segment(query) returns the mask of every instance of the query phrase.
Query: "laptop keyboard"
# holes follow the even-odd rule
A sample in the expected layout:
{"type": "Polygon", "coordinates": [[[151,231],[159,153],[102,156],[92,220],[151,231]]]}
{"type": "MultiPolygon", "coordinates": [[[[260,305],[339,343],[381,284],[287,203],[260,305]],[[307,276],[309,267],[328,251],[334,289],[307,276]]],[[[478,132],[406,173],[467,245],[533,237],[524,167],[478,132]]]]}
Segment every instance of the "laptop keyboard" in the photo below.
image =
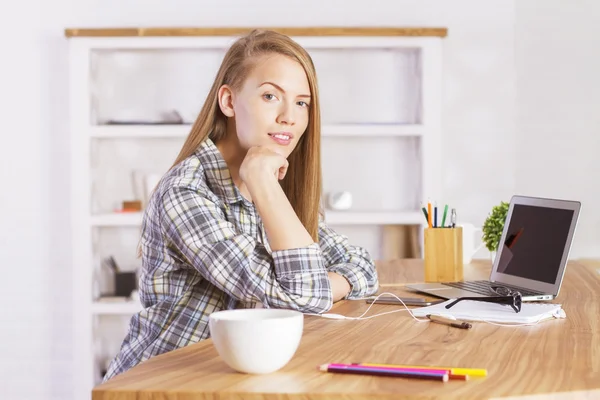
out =
{"type": "Polygon", "coordinates": [[[497,296],[498,294],[492,290],[492,286],[501,286],[506,287],[515,291],[519,291],[522,296],[532,296],[541,295],[541,293],[531,291],[520,288],[512,287],[505,284],[497,284],[487,281],[482,280],[480,281],[452,282],[445,282],[442,284],[452,287],[469,291],[487,296],[497,296]]]}

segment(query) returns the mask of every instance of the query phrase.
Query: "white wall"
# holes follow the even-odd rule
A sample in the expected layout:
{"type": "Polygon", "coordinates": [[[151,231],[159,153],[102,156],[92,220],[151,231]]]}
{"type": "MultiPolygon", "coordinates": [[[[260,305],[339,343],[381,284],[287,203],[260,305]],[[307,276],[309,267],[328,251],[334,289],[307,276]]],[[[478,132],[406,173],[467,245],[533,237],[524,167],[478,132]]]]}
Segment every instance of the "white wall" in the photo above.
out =
{"type": "Polygon", "coordinates": [[[53,75],[66,64],[62,59],[50,60],[51,50],[58,58],[63,55],[58,37],[46,34],[41,10],[42,2],[33,0],[12,3],[2,2],[0,8],[0,112],[2,124],[0,131],[0,296],[0,399],[25,399],[68,398],[70,391],[68,385],[71,368],[69,344],[71,317],[69,307],[70,284],[68,259],[67,200],[65,190],[68,186],[65,163],[66,143],[64,131],[59,131],[65,120],[63,81],[64,72],[53,75]]]}
{"type": "MultiPolygon", "coordinates": [[[[516,17],[518,24],[515,37],[515,2],[504,0],[357,1],[353,0],[285,2],[277,1],[163,1],[23,0],[0,6],[1,45],[4,51],[0,65],[0,108],[4,124],[0,138],[0,257],[3,273],[0,282],[0,398],[5,399],[68,399],[70,394],[71,356],[71,324],[88,316],[71,315],[68,213],[68,180],[66,87],[67,83],[65,27],[143,26],[312,25],[420,25],[449,27],[449,34],[444,43],[444,92],[445,200],[455,205],[461,218],[481,225],[490,207],[517,191],[554,194],[583,199],[588,207],[574,246],[582,254],[600,255],[593,245],[598,242],[598,211],[591,208],[598,193],[591,170],[594,144],[598,150],[598,139],[592,136],[599,120],[590,113],[598,95],[598,56],[592,52],[592,36],[600,37],[591,13],[558,0],[551,1],[542,19],[537,12],[542,1],[519,1],[516,17]],[[533,152],[535,140],[551,134],[557,138],[545,141],[541,151],[533,152]],[[516,85],[523,90],[518,99],[518,119],[515,114],[516,85]],[[558,150],[570,149],[576,154],[567,160],[558,150]],[[570,177],[569,181],[552,179],[556,175],[570,177]],[[578,141],[560,139],[562,133],[578,141]]],[[[587,5],[598,15],[600,6],[588,0],[587,5]]]]}
{"type": "Polygon", "coordinates": [[[600,73],[600,2],[592,0],[565,1],[549,0],[544,2],[536,1],[517,1],[516,16],[517,101],[517,122],[516,141],[517,161],[515,178],[516,190],[524,194],[573,199],[582,201],[582,210],[572,250],[573,257],[600,257],[600,170],[599,166],[600,138],[600,73]]]}

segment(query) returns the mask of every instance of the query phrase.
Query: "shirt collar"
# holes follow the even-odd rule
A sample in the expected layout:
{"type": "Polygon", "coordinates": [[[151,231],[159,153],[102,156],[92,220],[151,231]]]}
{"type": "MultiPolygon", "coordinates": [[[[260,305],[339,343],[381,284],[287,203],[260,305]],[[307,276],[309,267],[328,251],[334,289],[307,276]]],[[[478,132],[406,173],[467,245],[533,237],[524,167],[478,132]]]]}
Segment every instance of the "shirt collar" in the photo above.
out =
{"type": "Polygon", "coordinates": [[[243,197],[234,183],[231,177],[229,169],[219,150],[211,139],[207,138],[204,142],[201,143],[196,153],[203,167],[209,188],[220,197],[229,203],[235,203],[243,201],[243,197]]]}

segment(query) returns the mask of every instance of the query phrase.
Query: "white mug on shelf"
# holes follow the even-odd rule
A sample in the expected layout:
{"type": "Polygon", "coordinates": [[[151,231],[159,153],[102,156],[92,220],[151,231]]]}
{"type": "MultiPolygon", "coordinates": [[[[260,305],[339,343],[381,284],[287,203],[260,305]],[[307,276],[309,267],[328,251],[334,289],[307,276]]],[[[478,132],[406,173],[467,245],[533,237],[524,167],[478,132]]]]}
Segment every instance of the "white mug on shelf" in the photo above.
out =
{"type": "Polygon", "coordinates": [[[461,223],[457,226],[461,226],[463,231],[463,264],[469,264],[472,260],[473,256],[485,245],[482,241],[477,247],[476,245],[477,239],[481,239],[482,229],[476,227],[472,224],[468,223],[461,223]]]}
{"type": "Polygon", "coordinates": [[[341,192],[336,192],[329,194],[328,200],[329,206],[332,210],[349,210],[352,206],[352,194],[346,190],[341,192]]]}

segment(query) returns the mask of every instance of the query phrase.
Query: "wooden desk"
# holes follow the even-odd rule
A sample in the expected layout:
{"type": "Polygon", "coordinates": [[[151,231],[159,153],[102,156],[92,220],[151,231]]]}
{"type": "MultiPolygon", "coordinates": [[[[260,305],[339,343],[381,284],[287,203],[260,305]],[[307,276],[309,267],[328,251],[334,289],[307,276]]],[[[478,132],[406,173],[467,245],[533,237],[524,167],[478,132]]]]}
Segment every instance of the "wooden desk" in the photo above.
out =
{"type": "MultiPolygon", "coordinates": [[[[299,348],[290,363],[276,373],[265,375],[245,375],[233,371],[222,362],[210,340],[155,357],[93,390],[93,400],[166,399],[174,400],[207,399],[403,399],[407,398],[448,399],[480,398],[487,399],[600,399],[600,276],[592,264],[569,262],[558,302],[562,303],[568,319],[543,322],[536,326],[500,327],[484,323],[475,323],[472,330],[463,330],[432,323],[416,323],[405,311],[361,321],[325,319],[306,315],[304,334],[299,348]],[[317,371],[316,366],[330,362],[375,362],[486,368],[489,377],[464,382],[452,381],[445,383],[397,378],[331,374],[317,371]]],[[[378,263],[383,291],[403,292],[401,281],[420,281],[422,264],[420,260],[400,260],[378,263]]],[[[358,317],[367,307],[364,301],[343,301],[335,304],[333,312],[358,317]]],[[[489,266],[482,262],[468,266],[465,272],[466,280],[488,275],[489,266]]],[[[369,314],[393,310],[398,306],[374,305],[369,314]]]]}

